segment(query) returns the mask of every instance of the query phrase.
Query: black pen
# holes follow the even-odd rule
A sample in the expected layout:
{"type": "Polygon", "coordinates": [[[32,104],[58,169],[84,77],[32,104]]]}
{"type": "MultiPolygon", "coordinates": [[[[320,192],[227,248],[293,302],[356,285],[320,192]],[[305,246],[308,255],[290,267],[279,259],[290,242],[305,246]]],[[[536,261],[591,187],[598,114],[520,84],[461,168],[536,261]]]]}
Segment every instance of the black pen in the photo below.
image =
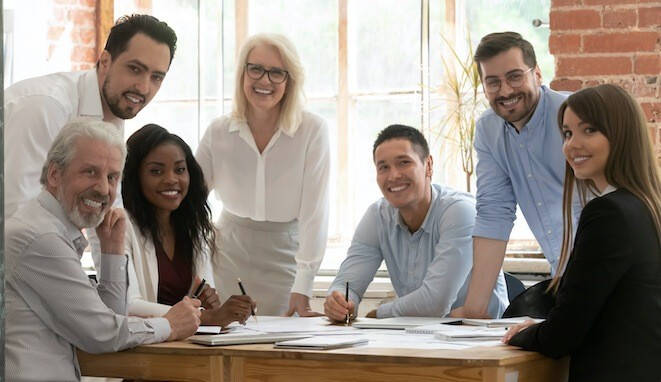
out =
{"type": "MultiPolygon", "coordinates": [[[[346,280],[345,298],[346,301],[349,302],[349,282],[347,281],[346,280]]],[[[350,315],[348,312],[346,316],[345,323],[348,325],[350,322],[350,315]]]]}
{"type": "Polygon", "coordinates": [[[205,281],[204,277],[201,281],[201,282],[197,288],[195,290],[192,295],[193,298],[198,298],[202,291],[206,281],[205,281]]]}
{"type": "MultiPolygon", "coordinates": [[[[242,295],[247,295],[247,294],[243,286],[240,278],[237,278],[238,285],[241,291],[242,295]]],[[[257,318],[253,308],[251,304],[251,314],[255,319],[256,323],[257,322],[257,318]]]]}

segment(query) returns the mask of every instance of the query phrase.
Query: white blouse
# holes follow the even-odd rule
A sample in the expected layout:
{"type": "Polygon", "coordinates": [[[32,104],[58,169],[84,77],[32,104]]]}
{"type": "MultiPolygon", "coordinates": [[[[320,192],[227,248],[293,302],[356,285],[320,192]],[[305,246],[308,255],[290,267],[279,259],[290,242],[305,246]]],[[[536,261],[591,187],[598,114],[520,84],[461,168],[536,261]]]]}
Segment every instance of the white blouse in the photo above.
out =
{"type": "Polygon", "coordinates": [[[258,149],[247,123],[234,120],[227,116],[221,117],[212,122],[206,131],[195,156],[201,167],[210,190],[214,190],[226,210],[235,215],[259,221],[286,222],[298,219],[299,235],[299,250],[295,257],[297,270],[292,292],[311,295],[312,283],[325,251],[328,230],[330,153],[328,128],[326,123],[320,116],[304,111],[301,124],[293,133],[279,128],[261,154],[258,149]]]}

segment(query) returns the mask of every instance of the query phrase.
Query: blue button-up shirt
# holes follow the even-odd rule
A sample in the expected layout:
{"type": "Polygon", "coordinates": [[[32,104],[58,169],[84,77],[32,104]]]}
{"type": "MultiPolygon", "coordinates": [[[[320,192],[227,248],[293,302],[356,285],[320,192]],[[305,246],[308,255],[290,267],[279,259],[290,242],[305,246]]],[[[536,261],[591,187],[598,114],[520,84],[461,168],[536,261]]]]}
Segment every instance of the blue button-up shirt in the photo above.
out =
{"type": "MultiPolygon", "coordinates": [[[[382,198],[370,206],[356,229],[347,257],[342,264],[336,278],[329,289],[329,293],[335,290],[345,293],[345,281],[350,283],[349,297],[357,306],[380,265],[385,260],[391,281],[398,298],[379,307],[376,314],[379,318],[397,316],[430,316],[441,317],[447,315],[453,307],[462,306],[466,296],[472,262],[472,233],[475,216],[474,198],[469,194],[432,184],[432,200],[426,216],[420,228],[412,234],[401,218],[399,211],[382,198]]],[[[488,309],[490,316],[499,317],[508,304],[506,287],[501,273],[491,297],[488,309]]]]}
{"type": "MultiPolygon", "coordinates": [[[[542,85],[538,104],[531,118],[519,132],[510,124],[490,110],[486,111],[479,119],[476,126],[475,147],[478,159],[476,170],[477,178],[477,215],[473,235],[475,236],[508,241],[512,229],[518,203],[530,228],[541,247],[554,272],[555,272],[561,248],[563,227],[562,218],[562,202],[565,161],[562,150],[562,139],[557,120],[558,109],[569,94],[556,92],[542,85]]],[[[580,206],[574,205],[573,209],[576,217],[580,214],[580,206]]]]}

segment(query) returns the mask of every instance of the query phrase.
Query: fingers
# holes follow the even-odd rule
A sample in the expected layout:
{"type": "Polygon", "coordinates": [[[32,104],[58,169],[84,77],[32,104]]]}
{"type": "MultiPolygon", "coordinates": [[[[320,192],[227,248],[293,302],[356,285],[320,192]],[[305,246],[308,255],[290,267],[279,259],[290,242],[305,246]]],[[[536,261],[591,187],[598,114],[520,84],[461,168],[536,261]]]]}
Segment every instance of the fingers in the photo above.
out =
{"type": "Polygon", "coordinates": [[[327,296],[326,300],[324,304],[324,312],[326,316],[336,321],[345,321],[347,314],[353,314],[354,306],[353,301],[346,302],[343,297],[339,292],[335,291],[331,295],[327,296]]]}
{"type": "Polygon", "coordinates": [[[532,320],[527,320],[522,323],[515,325],[508,330],[505,334],[501,340],[501,342],[505,343],[509,343],[512,338],[517,334],[527,328],[535,324],[536,323],[532,320]]]}

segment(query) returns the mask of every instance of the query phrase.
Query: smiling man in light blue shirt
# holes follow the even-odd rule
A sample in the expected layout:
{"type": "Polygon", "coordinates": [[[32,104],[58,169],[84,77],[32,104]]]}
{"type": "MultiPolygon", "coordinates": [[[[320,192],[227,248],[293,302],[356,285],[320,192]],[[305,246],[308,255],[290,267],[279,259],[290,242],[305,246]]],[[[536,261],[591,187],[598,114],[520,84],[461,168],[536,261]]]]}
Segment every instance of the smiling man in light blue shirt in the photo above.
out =
{"type": "MultiPolygon", "coordinates": [[[[542,78],[532,45],[516,32],[490,33],[482,39],[476,50],[475,57],[485,93],[491,107],[477,121],[474,146],[478,159],[476,170],[477,180],[477,214],[474,232],[474,266],[465,306],[451,313],[456,317],[478,317],[491,316],[487,311],[490,291],[502,266],[507,242],[513,226],[517,204],[521,209],[551,268],[555,274],[562,241],[562,202],[565,161],[562,151],[562,138],[558,127],[557,110],[568,94],[556,92],[541,85],[542,78]]],[[[580,215],[581,206],[575,206],[576,216],[580,215]]]]}
{"type": "MultiPolygon", "coordinates": [[[[386,262],[392,284],[398,297],[393,301],[383,304],[376,310],[368,313],[368,317],[417,316],[444,317],[454,307],[462,305],[465,298],[472,261],[472,235],[475,216],[474,198],[470,195],[431,183],[433,161],[424,136],[415,128],[399,125],[391,125],[380,133],[374,145],[373,153],[377,174],[377,182],[384,196],[369,207],[357,228],[346,258],[330,288],[324,307],[325,314],[332,320],[343,321],[347,314],[354,315],[364,293],[382,262],[386,262]],[[349,302],[344,297],[346,282],[349,282],[349,302]]],[[[487,310],[494,316],[500,316],[507,305],[507,292],[501,272],[495,288],[491,292],[487,310]]]]}

